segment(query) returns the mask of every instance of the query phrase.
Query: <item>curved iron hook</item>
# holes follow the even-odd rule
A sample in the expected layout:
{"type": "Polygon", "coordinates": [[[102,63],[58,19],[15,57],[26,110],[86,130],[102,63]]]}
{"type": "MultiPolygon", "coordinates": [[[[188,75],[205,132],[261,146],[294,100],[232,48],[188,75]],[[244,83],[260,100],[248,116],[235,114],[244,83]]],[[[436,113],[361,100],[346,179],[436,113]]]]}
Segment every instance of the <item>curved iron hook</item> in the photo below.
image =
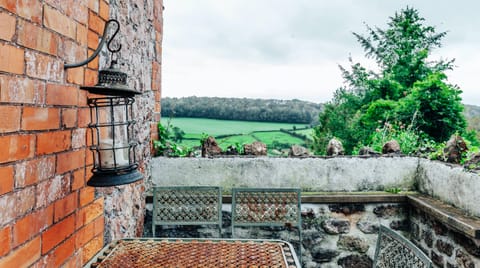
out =
{"type": "Polygon", "coordinates": [[[64,64],[64,69],[79,67],[89,63],[90,62],[97,56],[105,44],[107,35],[108,28],[111,23],[115,23],[117,26],[117,28],[112,36],[108,42],[107,48],[110,52],[114,53],[120,51],[121,47],[121,45],[120,44],[118,49],[114,50],[110,48],[110,45],[114,37],[116,36],[120,29],[120,26],[118,21],[114,19],[110,19],[110,20],[106,22],[103,33],[102,38],[98,46],[92,55],[85,60],[77,63],[64,64]]]}
{"type": "Polygon", "coordinates": [[[120,51],[122,47],[121,43],[117,49],[113,49],[111,48],[111,44],[113,40],[118,33],[120,29],[119,21],[112,19],[107,22],[107,23],[112,22],[116,23],[117,27],[115,31],[111,37],[107,44],[107,48],[111,53],[115,53],[120,51]]]}

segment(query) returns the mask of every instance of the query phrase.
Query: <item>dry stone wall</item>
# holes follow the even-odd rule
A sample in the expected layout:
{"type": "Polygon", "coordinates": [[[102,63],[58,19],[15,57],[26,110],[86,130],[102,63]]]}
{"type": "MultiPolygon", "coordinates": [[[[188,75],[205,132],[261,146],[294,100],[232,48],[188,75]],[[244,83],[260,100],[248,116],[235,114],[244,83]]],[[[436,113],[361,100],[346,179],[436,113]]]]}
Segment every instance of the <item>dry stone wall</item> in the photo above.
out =
{"type": "Polygon", "coordinates": [[[412,209],[410,217],[411,227],[411,240],[430,257],[435,267],[444,268],[471,268],[480,267],[480,240],[469,237],[446,226],[430,216],[416,209],[412,209]]]}

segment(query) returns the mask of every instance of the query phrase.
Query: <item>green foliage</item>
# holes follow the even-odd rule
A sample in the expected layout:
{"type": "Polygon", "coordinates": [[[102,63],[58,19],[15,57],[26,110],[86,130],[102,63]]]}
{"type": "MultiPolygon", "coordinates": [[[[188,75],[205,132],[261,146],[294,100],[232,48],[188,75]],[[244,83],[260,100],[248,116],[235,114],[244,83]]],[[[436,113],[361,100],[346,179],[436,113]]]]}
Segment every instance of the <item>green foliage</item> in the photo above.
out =
{"type": "Polygon", "coordinates": [[[391,17],[386,29],[367,27],[367,36],[353,33],[365,51],[366,57],[374,59],[379,67],[379,72],[370,71],[350,58],[351,66],[350,70],[340,66],[347,87],[338,89],[335,93],[333,101],[325,105],[324,109],[319,116],[319,125],[315,128],[313,149],[317,153],[324,154],[327,143],[333,137],[337,137],[343,144],[346,153],[349,154],[361,145],[368,144],[378,147],[382,141],[395,138],[400,144],[404,153],[413,153],[416,146],[422,146],[422,140],[446,141],[454,132],[465,133],[466,123],[463,115],[460,95],[461,91],[455,86],[447,84],[444,72],[453,68],[453,60],[447,61],[443,60],[433,61],[428,58],[434,48],[440,47],[442,38],[447,34],[444,32],[436,33],[434,27],[422,25],[424,21],[415,9],[407,7],[391,17]],[[379,128],[385,131],[384,122],[396,122],[396,127],[409,126],[407,130],[394,127],[387,132],[375,131],[379,128]]]}
{"type": "Polygon", "coordinates": [[[393,187],[394,188],[389,188],[385,189],[385,191],[393,194],[397,194],[403,191],[402,190],[401,188],[393,187]]]}
{"type": "Polygon", "coordinates": [[[367,145],[376,151],[381,153],[383,145],[387,142],[391,140],[395,140],[399,143],[401,150],[403,154],[412,154],[416,153],[421,145],[422,139],[418,132],[406,127],[402,124],[397,125],[386,122],[383,127],[378,129],[369,137],[370,141],[371,142],[367,145]]]}
{"type": "Polygon", "coordinates": [[[457,132],[462,133],[466,131],[466,122],[462,113],[463,109],[463,105],[461,105],[460,90],[443,82],[446,77],[444,74],[434,73],[427,76],[426,79],[416,82],[413,86],[412,92],[404,101],[411,104],[402,106],[407,109],[400,113],[409,115],[409,112],[416,111],[416,119],[415,126],[420,130],[425,133],[438,142],[444,141],[450,138],[451,135],[457,132]]]}
{"type": "MultiPolygon", "coordinates": [[[[179,137],[182,137],[186,134],[182,130],[177,127],[172,127],[169,121],[165,127],[160,123],[158,123],[158,128],[159,140],[153,141],[153,146],[157,156],[182,157],[190,156],[193,150],[187,147],[178,145],[175,141],[179,141],[179,137]]],[[[182,138],[180,138],[181,142],[182,138]]]]}

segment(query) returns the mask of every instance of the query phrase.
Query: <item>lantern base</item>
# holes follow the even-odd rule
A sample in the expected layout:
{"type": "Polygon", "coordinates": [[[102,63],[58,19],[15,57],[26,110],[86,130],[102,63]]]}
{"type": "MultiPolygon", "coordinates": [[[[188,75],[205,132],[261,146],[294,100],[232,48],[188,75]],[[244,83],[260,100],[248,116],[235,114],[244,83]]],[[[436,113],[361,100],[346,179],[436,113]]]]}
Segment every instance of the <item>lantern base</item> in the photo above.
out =
{"type": "Polygon", "coordinates": [[[128,173],[123,174],[107,173],[97,173],[93,175],[87,183],[88,186],[97,187],[107,187],[127,184],[135,182],[139,180],[143,179],[143,175],[135,169],[128,173]]]}

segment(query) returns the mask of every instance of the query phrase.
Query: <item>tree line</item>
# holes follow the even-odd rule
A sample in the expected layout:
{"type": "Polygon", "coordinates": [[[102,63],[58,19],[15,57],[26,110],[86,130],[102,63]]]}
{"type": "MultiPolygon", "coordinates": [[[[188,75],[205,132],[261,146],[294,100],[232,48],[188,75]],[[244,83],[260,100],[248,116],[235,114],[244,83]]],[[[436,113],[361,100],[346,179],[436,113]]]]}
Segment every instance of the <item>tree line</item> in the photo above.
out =
{"type": "Polygon", "coordinates": [[[322,108],[322,104],[297,100],[254,99],[244,98],[198,97],[192,95],[191,97],[171,98],[170,97],[162,98],[161,107],[161,113],[162,117],[186,117],[250,121],[275,122],[287,123],[316,124],[318,121],[318,115],[322,108]]]}

